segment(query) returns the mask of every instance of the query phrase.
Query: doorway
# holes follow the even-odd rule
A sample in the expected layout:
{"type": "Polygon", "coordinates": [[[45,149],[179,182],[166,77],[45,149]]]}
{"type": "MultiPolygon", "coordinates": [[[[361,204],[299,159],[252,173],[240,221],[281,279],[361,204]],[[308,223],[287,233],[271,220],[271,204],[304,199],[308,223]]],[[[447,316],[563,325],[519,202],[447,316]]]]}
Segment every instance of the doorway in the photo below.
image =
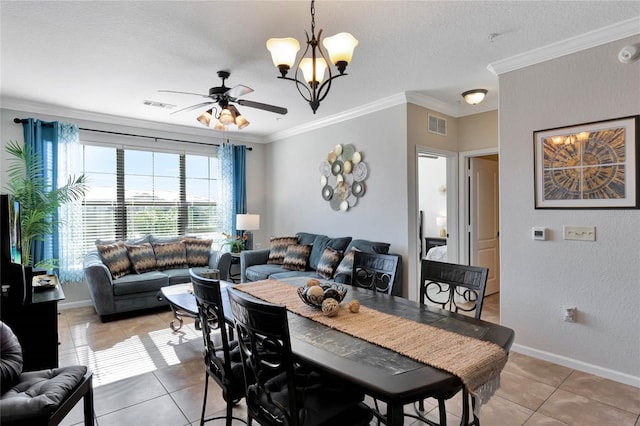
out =
{"type": "Polygon", "coordinates": [[[461,174],[463,178],[463,183],[460,219],[463,226],[460,241],[460,255],[462,263],[490,268],[485,296],[498,293],[500,289],[500,252],[499,229],[499,178],[498,153],[494,150],[488,151],[469,152],[461,154],[461,174]]]}
{"type": "Polygon", "coordinates": [[[417,147],[417,201],[418,232],[416,236],[416,246],[418,250],[418,270],[422,259],[428,255],[434,260],[456,262],[458,258],[458,199],[457,195],[458,181],[457,173],[458,161],[457,153],[424,147],[417,147]],[[429,254],[431,248],[435,249],[429,254]]]}

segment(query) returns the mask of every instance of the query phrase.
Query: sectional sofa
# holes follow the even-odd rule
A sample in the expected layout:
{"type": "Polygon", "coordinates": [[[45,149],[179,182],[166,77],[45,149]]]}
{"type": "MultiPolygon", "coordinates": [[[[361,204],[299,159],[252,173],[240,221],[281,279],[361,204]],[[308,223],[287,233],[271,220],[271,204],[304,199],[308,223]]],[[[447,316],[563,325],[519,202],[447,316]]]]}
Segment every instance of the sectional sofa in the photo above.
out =
{"type": "MultiPolygon", "coordinates": [[[[240,255],[241,283],[252,282],[268,279],[281,279],[301,276],[334,281],[340,283],[350,284],[353,265],[353,257],[354,251],[361,251],[371,253],[388,254],[390,244],[362,239],[353,239],[349,236],[345,237],[329,237],[325,235],[303,232],[299,232],[292,236],[270,238],[270,247],[266,249],[242,251],[240,255]]],[[[400,255],[392,254],[398,257],[397,269],[391,294],[400,296],[402,288],[402,259],[400,255]]]]}

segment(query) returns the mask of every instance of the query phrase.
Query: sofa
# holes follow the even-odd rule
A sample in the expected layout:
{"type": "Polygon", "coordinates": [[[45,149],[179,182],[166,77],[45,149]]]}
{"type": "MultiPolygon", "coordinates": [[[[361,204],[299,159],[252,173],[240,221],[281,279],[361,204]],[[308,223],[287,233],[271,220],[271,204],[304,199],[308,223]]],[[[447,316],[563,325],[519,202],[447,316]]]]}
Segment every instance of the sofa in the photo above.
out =
{"type": "Polygon", "coordinates": [[[231,254],[211,249],[212,240],[189,237],[156,237],[151,234],[126,241],[96,240],[96,249],[85,256],[83,266],[85,277],[94,308],[103,321],[111,320],[114,315],[122,313],[168,305],[166,301],[158,298],[158,292],[162,287],[190,281],[189,269],[219,269],[221,279],[226,280],[231,263],[231,254]]]}
{"type": "MultiPolygon", "coordinates": [[[[252,282],[268,279],[283,279],[293,277],[306,277],[332,281],[350,285],[353,266],[353,255],[356,250],[371,253],[389,254],[390,244],[362,239],[353,239],[349,236],[333,238],[325,235],[303,232],[298,232],[294,236],[276,237],[270,238],[270,248],[255,250],[245,250],[240,253],[240,270],[242,283],[252,282]]],[[[391,294],[400,296],[402,289],[402,257],[397,254],[390,254],[398,257],[397,269],[391,294]]]]}

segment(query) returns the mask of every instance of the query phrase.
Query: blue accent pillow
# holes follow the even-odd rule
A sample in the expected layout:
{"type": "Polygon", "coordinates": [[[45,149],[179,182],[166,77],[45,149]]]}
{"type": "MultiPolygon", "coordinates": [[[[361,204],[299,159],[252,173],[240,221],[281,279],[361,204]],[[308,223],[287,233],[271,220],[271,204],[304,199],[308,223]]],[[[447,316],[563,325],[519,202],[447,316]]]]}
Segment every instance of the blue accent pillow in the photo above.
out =
{"type": "Polygon", "coordinates": [[[377,242],[361,239],[356,239],[351,241],[346,250],[346,252],[350,251],[352,248],[356,248],[361,251],[371,253],[388,254],[390,243],[377,242]]]}

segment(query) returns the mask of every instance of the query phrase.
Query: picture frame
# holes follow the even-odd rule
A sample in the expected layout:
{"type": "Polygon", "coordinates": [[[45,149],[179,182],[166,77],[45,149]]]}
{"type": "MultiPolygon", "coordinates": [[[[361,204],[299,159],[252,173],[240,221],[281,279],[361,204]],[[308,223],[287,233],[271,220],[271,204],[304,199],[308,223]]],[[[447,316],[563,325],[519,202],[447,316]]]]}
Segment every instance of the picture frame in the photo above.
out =
{"type": "Polygon", "coordinates": [[[638,171],[639,165],[640,115],[624,117],[549,129],[533,131],[534,154],[535,209],[640,209],[640,200],[638,193],[640,182],[638,171]]]}

